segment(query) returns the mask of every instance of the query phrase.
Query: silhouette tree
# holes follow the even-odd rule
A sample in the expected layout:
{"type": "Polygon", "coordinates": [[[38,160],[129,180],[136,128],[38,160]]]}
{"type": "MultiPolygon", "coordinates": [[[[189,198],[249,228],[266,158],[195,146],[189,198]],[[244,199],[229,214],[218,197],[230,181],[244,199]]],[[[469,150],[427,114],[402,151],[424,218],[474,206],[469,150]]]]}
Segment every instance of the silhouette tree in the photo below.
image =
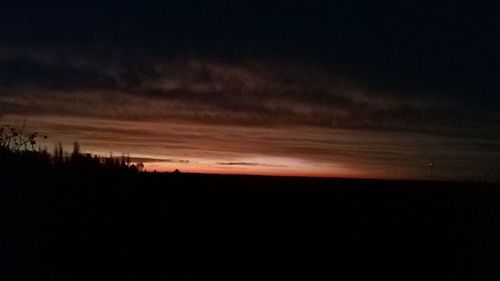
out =
{"type": "Polygon", "coordinates": [[[80,147],[79,143],[75,141],[73,144],[73,151],[71,157],[72,157],[72,161],[78,161],[81,155],[80,154],[80,147]]]}
{"type": "Polygon", "coordinates": [[[56,146],[55,144],[54,153],[54,157],[53,159],[54,163],[58,164],[62,164],[64,161],[64,151],[61,142],[59,142],[56,146]]]}
{"type": "MultiPolygon", "coordinates": [[[[7,125],[0,126],[0,170],[4,170],[5,167],[16,170],[35,169],[52,169],[56,171],[69,168],[73,171],[83,171],[112,170],[122,173],[139,172],[144,170],[144,165],[140,163],[132,165],[129,155],[122,154],[122,157],[113,157],[112,153],[107,157],[99,157],[96,155],[86,154],[82,154],[80,145],[76,140],[73,144],[73,149],[71,153],[65,152],[61,141],[54,145],[54,150],[52,155],[48,153],[46,146],[43,149],[39,144],[37,148],[37,138],[41,137],[38,132],[25,132],[25,125],[20,129],[7,125]]],[[[44,135],[43,138],[48,138],[44,135]]]]}

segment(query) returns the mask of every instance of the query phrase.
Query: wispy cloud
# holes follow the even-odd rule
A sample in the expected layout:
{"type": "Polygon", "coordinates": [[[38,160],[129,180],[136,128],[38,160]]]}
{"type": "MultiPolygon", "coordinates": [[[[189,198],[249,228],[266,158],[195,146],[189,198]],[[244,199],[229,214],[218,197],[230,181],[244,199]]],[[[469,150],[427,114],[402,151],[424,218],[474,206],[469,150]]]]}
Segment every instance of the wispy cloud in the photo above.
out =
{"type": "Polygon", "coordinates": [[[261,163],[251,162],[217,162],[217,165],[228,166],[254,166],[273,167],[285,167],[285,165],[277,165],[261,163]]]}
{"type": "Polygon", "coordinates": [[[130,161],[138,163],[139,162],[148,163],[153,162],[172,163],[178,163],[183,164],[191,162],[189,160],[179,159],[170,159],[158,158],[138,157],[129,157],[130,161]]]}
{"type": "Polygon", "coordinates": [[[451,100],[438,100],[419,97],[409,93],[398,96],[363,88],[362,84],[319,69],[299,65],[289,66],[258,61],[241,63],[224,63],[203,59],[163,60],[148,58],[143,60],[123,57],[112,59],[89,54],[59,53],[48,50],[38,52],[31,50],[4,50],[0,62],[0,68],[7,69],[0,88],[0,110],[5,114],[29,114],[92,117],[118,120],[155,121],[187,121],[199,123],[250,126],[303,126],[368,130],[391,130],[425,132],[436,134],[493,134],[499,116],[493,112],[466,109],[458,106],[451,100]]]}
{"type": "Polygon", "coordinates": [[[443,177],[454,178],[463,176],[470,177],[485,173],[493,174],[499,166],[500,132],[497,128],[500,118],[497,112],[466,107],[449,98],[431,98],[427,95],[418,95],[411,91],[395,94],[366,87],[362,82],[311,66],[254,60],[231,62],[194,58],[177,59],[153,57],[129,57],[119,54],[106,56],[89,53],[5,48],[0,50],[0,114],[5,122],[14,122],[22,116],[27,116],[30,125],[48,135],[51,142],[62,141],[69,144],[78,139],[87,150],[102,153],[130,153],[134,160],[172,167],[180,166],[190,169],[210,166],[214,168],[276,170],[289,172],[303,170],[322,175],[342,174],[357,176],[422,178],[426,173],[427,163],[432,160],[443,177]],[[253,161],[263,156],[295,159],[288,165],[270,161],[253,161]]]}
{"type": "MultiPolygon", "coordinates": [[[[107,156],[111,151],[114,155],[129,154],[133,158],[145,160],[157,169],[172,170],[178,167],[181,171],[242,172],[317,175],[425,179],[428,173],[426,164],[433,162],[441,179],[481,179],[485,174],[492,178],[500,167],[500,142],[494,139],[474,138],[458,138],[450,136],[368,130],[316,128],[312,127],[257,127],[201,124],[180,122],[126,121],[75,117],[38,116],[28,118],[28,129],[40,130],[50,138],[46,140],[49,150],[54,142],[60,141],[70,149],[73,141],[78,139],[83,150],[107,156]]],[[[8,123],[22,122],[22,116],[7,115],[1,121],[8,123]]]]}

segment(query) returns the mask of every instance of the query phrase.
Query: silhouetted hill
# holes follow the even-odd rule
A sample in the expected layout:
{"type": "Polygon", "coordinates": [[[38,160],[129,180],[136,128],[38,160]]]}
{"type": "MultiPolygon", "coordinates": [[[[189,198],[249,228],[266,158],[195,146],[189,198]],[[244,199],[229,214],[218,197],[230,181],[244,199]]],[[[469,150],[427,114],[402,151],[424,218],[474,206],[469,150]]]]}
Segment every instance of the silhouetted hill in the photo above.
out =
{"type": "Polygon", "coordinates": [[[492,280],[499,275],[500,215],[498,186],[451,183],[267,177],[147,173],[122,173],[115,170],[84,171],[64,168],[60,170],[11,170],[2,176],[2,221],[6,222],[1,242],[2,267],[0,271],[2,280],[204,280],[211,277],[220,280],[363,280],[386,279],[409,280],[492,280]]]}
{"type": "Polygon", "coordinates": [[[80,154],[76,143],[73,154],[65,154],[59,145],[52,156],[44,151],[0,149],[0,178],[1,222],[4,227],[0,237],[0,280],[334,280],[496,280],[500,275],[500,187],[492,184],[368,180],[191,174],[181,173],[141,173],[125,159],[99,158],[80,154]]]}

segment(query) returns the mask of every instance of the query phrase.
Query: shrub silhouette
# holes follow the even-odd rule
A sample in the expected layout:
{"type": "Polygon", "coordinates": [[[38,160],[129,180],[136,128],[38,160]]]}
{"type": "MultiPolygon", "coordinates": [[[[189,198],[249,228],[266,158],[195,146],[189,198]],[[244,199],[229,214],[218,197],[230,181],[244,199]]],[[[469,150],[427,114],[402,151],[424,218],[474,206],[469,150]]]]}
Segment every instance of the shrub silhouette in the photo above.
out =
{"type": "MultiPolygon", "coordinates": [[[[0,146],[3,148],[15,151],[19,151],[21,150],[28,151],[26,150],[36,151],[35,146],[37,142],[36,140],[39,136],[39,132],[25,132],[25,124],[23,124],[22,128],[18,129],[9,125],[7,125],[0,127],[0,146]]],[[[42,136],[43,138],[47,138],[46,136],[42,136]]]]}
{"type": "Polygon", "coordinates": [[[46,148],[36,147],[37,139],[41,137],[48,138],[36,132],[25,132],[25,125],[20,129],[7,125],[0,127],[0,167],[2,171],[19,171],[23,169],[35,169],[43,171],[50,170],[65,170],[87,172],[103,170],[109,170],[126,173],[131,172],[141,172],[145,166],[141,163],[134,164],[130,161],[130,157],[124,155],[120,158],[113,157],[111,153],[109,157],[100,157],[96,155],[86,154],[82,154],[79,143],[75,141],[73,144],[73,150],[71,154],[65,152],[62,143],[55,145],[53,155],[49,154],[46,148]]]}

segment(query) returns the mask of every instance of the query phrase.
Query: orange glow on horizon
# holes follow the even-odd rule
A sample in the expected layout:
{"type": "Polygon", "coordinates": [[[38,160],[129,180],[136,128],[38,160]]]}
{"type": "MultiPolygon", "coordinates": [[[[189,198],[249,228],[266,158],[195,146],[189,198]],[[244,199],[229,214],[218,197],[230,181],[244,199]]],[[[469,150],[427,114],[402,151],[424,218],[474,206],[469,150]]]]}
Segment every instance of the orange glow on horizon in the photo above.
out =
{"type": "MultiPolygon", "coordinates": [[[[27,119],[27,130],[37,131],[50,137],[36,145],[46,146],[50,153],[56,143],[61,142],[66,151],[71,151],[73,142],[78,141],[83,152],[106,157],[111,153],[115,156],[128,155],[144,163],[146,171],[171,172],[177,169],[183,172],[195,173],[322,177],[393,179],[428,179],[428,159],[433,159],[439,179],[472,179],[478,172],[473,169],[465,169],[469,166],[480,167],[483,160],[482,155],[469,152],[467,162],[455,162],[456,155],[448,153],[454,147],[459,149],[464,147],[463,140],[438,136],[432,137],[415,134],[391,132],[300,127],[251,127],[203,124],[175,121],[125,121],[91,118],[81,118],[58,116],[33,116],[27,119]],[[445,145],[447,149],[435,150],[445,145]]],[[[4,115],[1,120],[6,124],[17,125],[25,118],[15,115],[4,115]]]]}

